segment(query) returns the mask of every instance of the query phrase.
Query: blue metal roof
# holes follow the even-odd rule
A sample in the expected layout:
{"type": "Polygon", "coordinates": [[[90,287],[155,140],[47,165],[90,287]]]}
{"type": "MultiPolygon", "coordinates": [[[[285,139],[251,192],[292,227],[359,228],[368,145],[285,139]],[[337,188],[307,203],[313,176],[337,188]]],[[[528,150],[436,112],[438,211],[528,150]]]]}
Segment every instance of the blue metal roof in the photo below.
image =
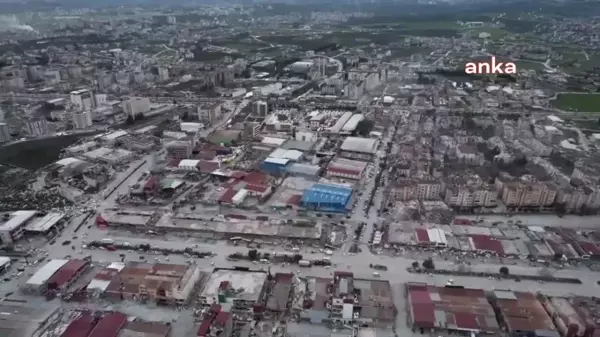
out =
{"type": "Polygon", "coordinates": [[[352,194],[352,189],[340,186],[323,184],[315,184],[310,188],[305,191],[302,198],[302,203],[332,203],[346,205],[348,202],[352,194]]]}

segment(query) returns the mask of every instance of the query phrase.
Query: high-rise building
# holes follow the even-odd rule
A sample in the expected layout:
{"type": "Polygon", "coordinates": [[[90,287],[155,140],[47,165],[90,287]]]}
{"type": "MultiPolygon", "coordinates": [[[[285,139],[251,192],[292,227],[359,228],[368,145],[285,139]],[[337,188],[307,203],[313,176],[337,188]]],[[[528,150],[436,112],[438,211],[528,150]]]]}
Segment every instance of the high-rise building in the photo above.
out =
{"type": "Polygon", "coordinates": [[[85,111],[81,112],[78,112],[73,114],[73,123],[75,128],[78,129],[85,129],[91,127],[93,123],[92,119],[92,115],[90,111],[85,111]]]}
{"type": "Polygon", "coordinates": [[[45,135],[49,133],[50,133],[48,120],[42,119],[34,119],[36,120],[29,121],[27,124],[27,130],[30,135],[35,137],[45,135]]]}
{"type": "Polygon", "coordinates": [[[268,103],[264,101],[258,101],[254,103],[253,108],[253,114],[259,116],[266,116],[268,113],[268,103]]]}
{"type": "Polygon", "coordinates": [[[0,123],[0,143],[3,143],[11,141],[11,137],[9,127],[7,123],[0,123]]]}
{"type": "Polygon", "coordinates": [[[163,67],[159,67],[158,70],[158,76],[160,81],[167,81],[169,78],[169,72],[168,68],[163,67]]]}
{"type": "Polygon", "coordinates": [[[72,104],[81,110],[87,111],[91,110],[96,107],[94,96],[90,90],[84,89],[82,90],[78,90],[70,92],[70,99],[72,104]]]}
{"type": "Polygon", "coordinates": [[[150,111],[150,102],[148,98],[142,97],[138,97],[124,101],[122,106],[125,113],[129,116],[134,117],[139,114],[143,114],[150,111]]]}

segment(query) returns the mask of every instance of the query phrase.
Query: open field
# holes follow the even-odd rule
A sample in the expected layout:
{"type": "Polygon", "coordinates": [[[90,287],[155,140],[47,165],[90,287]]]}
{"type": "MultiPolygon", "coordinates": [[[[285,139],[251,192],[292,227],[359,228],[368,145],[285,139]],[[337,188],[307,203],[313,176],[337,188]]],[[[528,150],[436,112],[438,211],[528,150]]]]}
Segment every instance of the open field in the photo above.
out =
{"type": "Polygon", "coordinates": [[[552,106],[559,109],[568,111],[581,112],[600,112],[600,94],[591,94],[587,93],[577,94],[569,93],[571,94],[559,94],[556,99],[551,101],[552,106]]]}

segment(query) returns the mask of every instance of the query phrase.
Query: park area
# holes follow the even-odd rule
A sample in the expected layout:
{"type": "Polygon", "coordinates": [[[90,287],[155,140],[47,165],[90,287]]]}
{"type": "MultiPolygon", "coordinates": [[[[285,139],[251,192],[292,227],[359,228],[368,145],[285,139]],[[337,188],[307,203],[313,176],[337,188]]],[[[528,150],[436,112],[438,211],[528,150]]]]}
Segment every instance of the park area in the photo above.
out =
{"type": "Polygon", "coordinates": [[[558,94],[556,98],[551,101],[551,105],[556,108],[567,111],[580,112],[600,112],[600,94],[586,93],[566,93],[564,94],[558,94]]]}

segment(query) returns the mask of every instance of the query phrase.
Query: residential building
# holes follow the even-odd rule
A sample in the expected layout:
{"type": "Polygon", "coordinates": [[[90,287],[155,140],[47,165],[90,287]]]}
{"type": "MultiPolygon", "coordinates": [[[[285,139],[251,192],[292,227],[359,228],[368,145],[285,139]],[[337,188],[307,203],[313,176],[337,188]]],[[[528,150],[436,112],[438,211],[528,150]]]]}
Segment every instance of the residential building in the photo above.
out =
{"type": "Polygon", "coordinates": [[[202,105],[198,106],[197,111],[199,120],[204,123],[211,125],[214,121],[219,119],[222,113],[222,105],[219,103],[212,103],[214,104],[202,105]]]}
{"type": "Polygon", "coordinates": [[[444,200],[447,205],[451,207],[465,208],[478,207],[497,207],[497,192],[490,184],[481,184],[479,185],[449,185],[446,187],[444,200]]]}
{"type": "Polygon", "coordinates": [[[138,97],[127,100],[122,103],[122,107],[124,112],[128,116],[134,117],[140,114],[144,114],[151,111],[150,100],[145,97],[138,97]]]}
{"type": "Polygon", "coordinates": [[[9,127],[7,123],[0,123],[0,143],[10,142],[12,140],[12,136],[10,135],[10,131],[9,127]]]}
{"type": "Polygon", "coordinates": [[[94,98],[94,94],[90,90],[84,89],[82,90],[78,90],[70,92],[70,101],[78,110],[89,111],[96,107],[96,103],[94,98]]]}
{"type": "Polygon", "coordinates": [[[31,136],[36,137],[46,135],[50,133],[51,132],[49,126],[48,120],[41,118],[38,119],[32,120],[27,122],[27,131],[31,136]]]}
{"type": "Polygon", "coordinates": [[[496,178],[496,187],[500,187],[500,195],[503,202],[507,207],[512,208],[548,207],[554,204],[557,194],[557,188],[552,183],[539,181],[530,176],[525,176],[518,180],[501,177],[496,178]]]}
{"type": "Polygon", "coordinates": [[[90,111],[83,111],[81,112],[77,112],[73,114],[73,124],[76,129],[85,129],[90,127],[93,125],[92,114],[90,111]]]}
{"type": "Polygon", "coordinates": [[[170,159],[181,160],[191,158],[192,152],[192,141],[172,141],[165,144],[166,155],[170,159]]]}
{"type": "Polygon", "coordinates": [[[264,101],[256,101],[258,102],[254,102],[252,111],[253,115],[260,116],[267,116],[269,112],[268,105],[268,103],[264,101]]]}

